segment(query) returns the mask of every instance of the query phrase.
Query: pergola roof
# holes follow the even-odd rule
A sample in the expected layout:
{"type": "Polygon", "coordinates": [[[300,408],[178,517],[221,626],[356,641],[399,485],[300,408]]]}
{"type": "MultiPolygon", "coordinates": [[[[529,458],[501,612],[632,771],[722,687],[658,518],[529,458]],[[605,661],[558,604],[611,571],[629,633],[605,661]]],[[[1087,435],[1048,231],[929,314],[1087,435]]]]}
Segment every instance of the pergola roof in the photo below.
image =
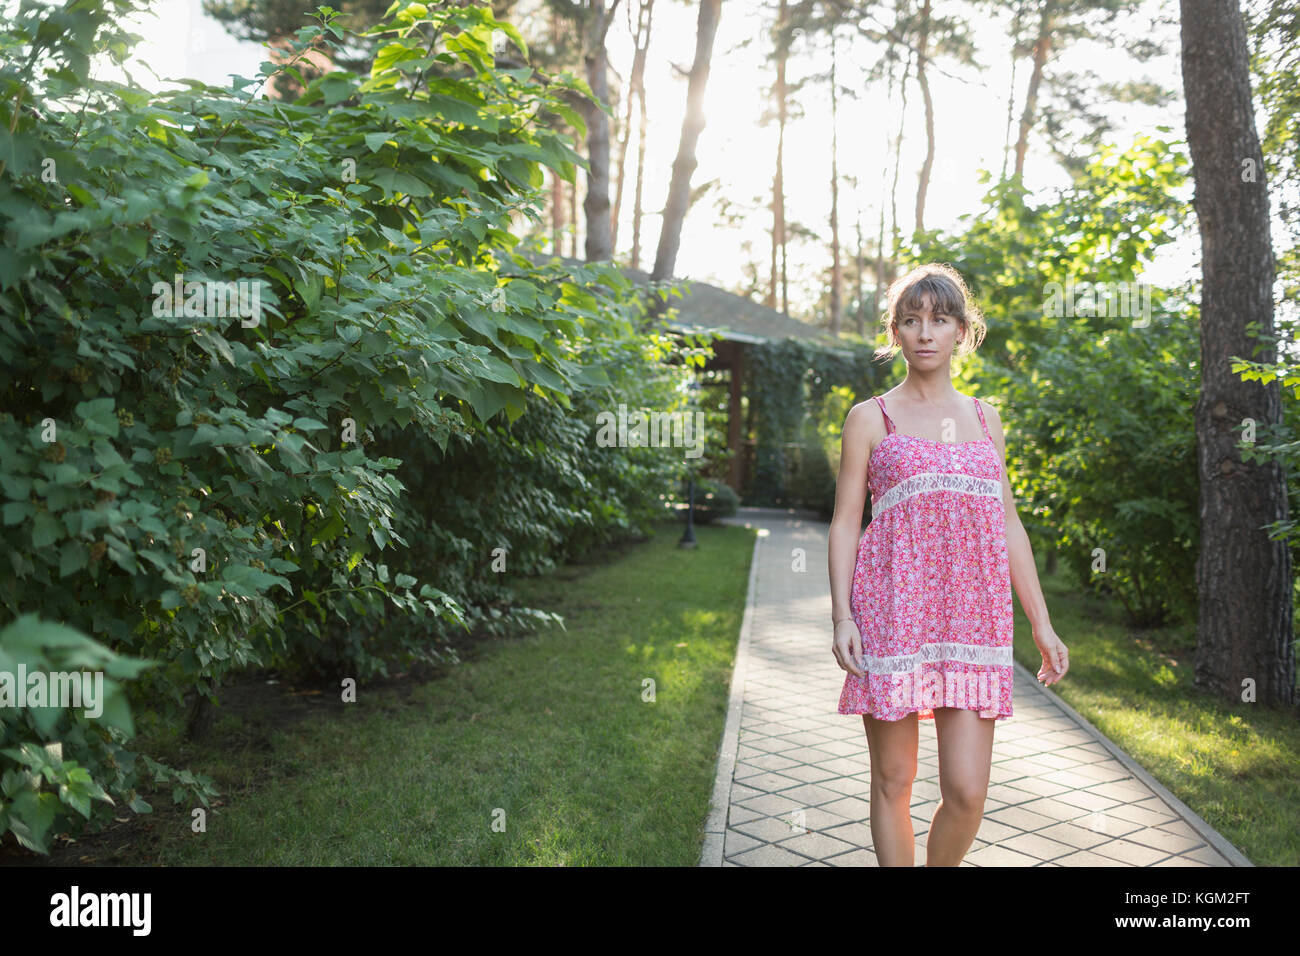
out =
{"type": "MultiPolygon", "coordinates": [[[[724,339],[750,343],[793,337],[826,345],[836,344],[836,339],[825,330],[787,316],[780,312],[709,283],[692,279],[681,280],[686,287],[681,298],[674,297],[669,300],[669,309],[676,309],[676,314],[668,323],[670,327],[688,331],[716,328],[725,330],[724,339]]],[[[640,285],[649,285],[649,274],[641,270],[624,267],[622,272],[640,285]]]]}
{"type": "MultiPolygon", "coordinates": [[[[701,331],[707,328],[718,329],[723,340],[752,343],[783,339],[791,337],[830,346],[842,344],[825,330],[807,324],[744,297],[700,280],[674,278],[685,286],[682,296],[669,298],[668,308],[676,312],[667,323],[669,327],[682,331],[701,331]]],[[[623,266],[620,271],[637,285],[648,286],[651,278],[645,271],[623,266]]],[[[563,256],[541,256],[542,259],[557,258],[566,263],[580,264],[584,261],[563,256]]],[[[539,256],[523,253],[535,261],[539,256]]]]}

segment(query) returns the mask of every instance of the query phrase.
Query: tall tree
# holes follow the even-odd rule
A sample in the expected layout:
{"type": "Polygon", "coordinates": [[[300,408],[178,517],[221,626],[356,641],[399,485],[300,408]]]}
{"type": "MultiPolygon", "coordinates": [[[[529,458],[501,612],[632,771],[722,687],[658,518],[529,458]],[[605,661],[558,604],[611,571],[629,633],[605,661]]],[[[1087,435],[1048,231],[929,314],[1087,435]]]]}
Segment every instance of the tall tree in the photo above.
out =
{"type": "Polygon", "coordinates": [[[775,35],[776,78],[774,94],[777,111],[778,132],[772,194],[772,209],[773,219],[771,257],[771,276],[766,304],[772,309],[777,309],[777,286],[781,286],[780,311],[788,316],[788,297],[784,178],[784,141],[787,119],[787,96],[786,69],[791,35],[788,28],[789,14],[787,0],[780,0],[775,35]]]}
{"type": "Polygon", "coordinates": [[[563,255],[562,244],[565,226],[565,190],[564,181],[557,171],[553,170],[550,172],[551,190],[552,251],[556,256],[563,255]]]}
{"type": "Polygon", "coordinates": [[[570,243],[569,257],[577,259],[578,255],[577,239],[578,231],[577,201],[578,189],[577,182],[566,184],[565,188],[567,196],[569,209],[568,217],[570,225],[569,233],[570,243]]]}
{"type": "Polygon", "coordinates": [[[893,242],[897,243],[900,236],[897,208],[897,194],[901,163],[902,146],[907,115],[907,81],[912,65],[912,51],[909,47],[908,56],[900,86],[901,90],[897,133],[894,140],[894,150],[893,173],[889,191],[889,202],[891,217],[891,231],[893,242]]]}
{"type": "Polygon", "coordinates": [[[926,135],[926,154],[918,178],[915,215],[915,230],[923,230],[925,200],[935,153],[935,132],[933,103],[926,69],[928,44],[931,25],[931,0],[924,0],[920,14],[917,32],[917,73],[918,83],[923,97],[926,135]]]}
{"type": "Polygon", "coordinates": [[[1007,161],[1011,148],[1011,130],[1013,122],[1016,90],[1017,67],[1024,53],[1021,36],[1023,19],[1027,0],[1016,0],[1015,11],[1010,31],[1012,43],[1006,115],[1004,130],[1004,143],[1000,179],[1005,181],[1007,174],[1007,161]]]}
{"type": "Polygon", "coordinates": [[[1032,67],[1025,102],[1020,121],[1019,132],[1015,147],[1015,160],[1014,175],[1018,178],[1022,176],[1028,145],[1029,134],[1035,120],[1038,95],[1052,43],[1052,32],[1058,12],[1058,0],[1043,0],[1039,12],[1039,23],[1032,56],[1032,67]]]}
{"type": "Polygon", "coordinates": [[[839,186],[837,128],[838,124],[837,51],[836,37],[833,26],[831,32],[830,84],[831,98],[831,164],[830,185],[831,197],[830,220],[832,265],[830,296],[830,317],[829,328],[832,335],[839,335],[842,316],[842,281],[841,246],[839,234],[839,186]]]}
{"type": "Polygon", "coordinates": [[[644,191],[646,160],[646,149],[648,130],[648,114],[644,86],[643,84],[638,97],[639,108],[638,143],[636,178],[633,202],[633,242],[631,254],[631,266],[640,269],[641,251],[641,240],[644,206],[644,191]]]}
{"type": "MultiPolygon", "coordinates": [[[[611,223],[613,248],[617,248],[619,225],[626,172],[626,161],[632,126],[632,113],[634,102],[639,105],[638,155],[633,217],[633,246],[630,263],[634,269],[639,267],[640,222],[646,133],[648,124],[644,77],[653,18],[653,0],[640,0],[635,27],[631,28],[634,46],[633,64],[628,89],[624,122],[620,137],[618,167],[613,213],[611,223]]],[[[633,7],[629,4],[626,10],[630,20],[633,7]]]]}
{"type": "Polygon", "coordinates": [[[587,188],[583,206],[586,228],[585,257],[588,261],[612,259],[613,253],[613,240],[610,216],[611,207],[609,174],[610,152],[610,135],[609,118],[606,110],[609,99],[608,68],[606,36],[619,0],[612,0],[607,9],[603,0],[586,0],[584,23],[584,60],[588,84],[597,102],[584,102],[583,109],[587,127],[587,188]]]}
{"type": "MultiPolygon", "coordinates": [[[[691,178],[697,165],[696,153],[699,139],[705,124],[703,103],[711,62],[713,46],[721,11],[722,0],[701,0],[698,11],[695,54],[688,80],[687,103],[682,125],[678,150],[673,165],[654,266],[651,275],[652,280],[665,281],[673,277],[680,240],[681,229],[689,203],[691,178]]],[[[658,297],[653,314],[658,314],[666,303],[658,297]]]]}
{"type": "Polygon", "coordinates": [[[1030,46],[1031,70],[1014,150],[1015,160],[1014,175],[1022,178],[1031,135],[1040,134],[1057,160],[1071,173],[1081,175],[1090,157],[1114,127],[1110,104],[1138,102],[1153,106],[1170,106],[1177,94],[1145,79],[1119,82],[1091,71],[1079,73],[1053,67],[1055,55],[1072,44],[1089,41],[1118,50],[1130,61],[1143,62],[1166,53],[1153,28],[1165,16],[1157,7],[1151,18],[1151,28],[1144,29],[1131,21],[1142,15],[1128,0],[1039,0],[1038,6],[1017,5],[1011,26],[1013,70],[1030,38],[1020,36],[1023,20],[1036,21],[1030,46]],[[1111,26],[1123,12],[1130,19],[1116,28],[1111,26]]]}
{"type": "Polygon", "coordinates": [[[1251,681],[1259,702],[1291,705],[1296,702],[1292,630],[1292,584],[1290,553],[1283,540],[1269,541],[1264,525],[1289,518],[1285,474],[1276,462],[1243,463],[1239,446],[1243,423],[1276,424],[1281,418],[1280,385],[1244,381],[1231,370],[1234,356],[1272,364],[1278,358],[1272,341],[1274,268],[1265,167],[1255,126],[1245,28],[1235,0],[1180,0],[1182,77],[1186,98],[1186,127],[1195,183],[1194,201],[1202,244],[1201,347],[1201,395],[1195,409],[1200,490],[1200,549],[1196,570],[1199,603],[1195,671],[1197,685],[1235,702],[1241,700],[1245,682],[1251,681]]]}
{"type": "MultiPolygon", "coordinates": [[[[564,254],[562,243],[566,226],[567,213],[565,181],[556,169],[549,172],[551,183],[550,208],[552,231],[552,252],[559,257],[564,254]]],[[[565,46],[565,21],[553,6],[548,6],[546,15],[548,36],[547,48],[554,53],[557,62],[564,62],[558,58],[565,46]]],[[[563,121],[560,117],[553,117],[552,122],[557,124],[563,121]]],[[[530,47],[536,53],[538,45],[530,43],[530,47]]],[[[572,105],[576,108],[580,104],[575,100],[572,105]]]]}
{"type": "MultiPolygon", "coordinates": [[[[867,312],[864,303],[864,295],[863,278],[865,266],[865,238],[862,225],[862,211],[859,205],[855,221],[856,233],[855,256],[855,331],[860,336],[864,335],[864,323],[867,312]]],[[[875,309],[876,291],[873,289],[871,309],[875,309]]]]}

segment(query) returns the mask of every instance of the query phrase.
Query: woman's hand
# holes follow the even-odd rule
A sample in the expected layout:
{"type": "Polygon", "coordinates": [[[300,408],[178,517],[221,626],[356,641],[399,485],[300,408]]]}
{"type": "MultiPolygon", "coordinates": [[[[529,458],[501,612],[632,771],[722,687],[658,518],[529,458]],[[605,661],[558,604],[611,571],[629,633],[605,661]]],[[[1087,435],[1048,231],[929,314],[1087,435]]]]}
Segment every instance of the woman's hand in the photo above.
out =
{"type": "Polygon", "coordinates": [[[1062,678],[1069,668],[1068,650],[1049,625],[1034,632],[1033,639],[1042,656],[1043,663],[1036,676],[1044,686],[1049,686],[1062,678]]]}
{"type": "Polygon", "coordinates": [[[841,621],[834,626],[832,649],[835,657],[841,668],[859,677],[865,677],[864,673],[857,663],[857,655],[861,645],[861,637],[857,625],[850,617],[841,621]]]}

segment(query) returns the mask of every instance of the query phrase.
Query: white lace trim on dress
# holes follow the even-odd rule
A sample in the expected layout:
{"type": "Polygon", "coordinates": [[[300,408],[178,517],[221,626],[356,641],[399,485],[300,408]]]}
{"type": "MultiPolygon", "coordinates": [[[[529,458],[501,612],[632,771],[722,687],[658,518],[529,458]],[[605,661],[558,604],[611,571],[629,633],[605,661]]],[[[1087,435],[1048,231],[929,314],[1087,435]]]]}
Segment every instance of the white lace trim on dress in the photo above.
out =
{"type": "Polygon", "coordinates": [[[1002,485],[1001,480],[957,473],[937,472],[928,472],[914,475],[897,483],[871,505],[873,519],[885,510],[914,495],[931,491],[951,491],[998,499],[1002,499],[1002,485]]]}
{"type": "Polygon", "coordinates": [[[903,673],[916,671],[922,663],[949,660],[967,664],[1012,666],[1013,662],[1011,646],[990,646],[966,644],[951,642],[931,642],[922,645],[917,653],[891,656],[876,657],[868,656],[862,658],[865,670],[869,673],[903,673]]]}

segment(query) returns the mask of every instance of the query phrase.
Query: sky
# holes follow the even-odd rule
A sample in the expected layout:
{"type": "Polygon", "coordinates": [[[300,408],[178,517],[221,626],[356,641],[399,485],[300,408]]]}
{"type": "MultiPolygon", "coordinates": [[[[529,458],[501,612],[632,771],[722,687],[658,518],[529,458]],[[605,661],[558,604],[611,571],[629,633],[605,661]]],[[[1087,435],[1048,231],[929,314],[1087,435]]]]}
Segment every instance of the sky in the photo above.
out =
{"type": "MultiPolygon", "coordinates": [[[[768,29],[776,7],[751,0],[727,0],[722,7],[705,102],[706,122],[700,141],[692,186],[717,182],[691,210],[684,226],[676,273],[738,291],[750,287],[755,270],[763,288],[769,276],[771,212],[768,208],[778,127],[762,121],[774,72],[768,62],[768,29]]],[[[980,70],[938,60],[930,76],[936,119],[937,153],[926,205],[926,227],[957,228],[960,215],[978,212],[986,186],[978,182],[978,170],[1001,170],[1010,74],[1009,16],[966,4],[946,4],[946,12],[969,16],[980,70]]],[[[814,79],[794,99],[798,115],[787,124],[784,158],[787,222],[807,228],[810,236],[790,242],[791,314],[809,319],[815,295],[829,271],[830,96],[826,81],[814,79]]],[[[839,164],[841,239],[850,257],[858,217],[867,236],[876,233],[886,143],[898,126],[900,101],[861,77],[879,49],[845,29],[839,36],[839,85],[855,95],[841,95],[837,130],[839,164]]],[[[649,118],[641,268],[650,269],[658,235],[658,211],[666,195],[686,100],[686,71],[694,56],[697,3],[656,0],[647,81],[649,118]]],[[[1127,147],[1138,132],[1184,139],[1177,25],[1152,26],[1153,17],[1177,16],[1174,0],[1147,0],[1111,26],[1122,35],[1165,39],[1168,54],[1142,64],[1106,44],[1072,43],[1051,63],[1051,69],[1090,70],[1108,80],[1145,79],[1175,91],[1175,100],[1165,109],[1130,103],[1107,108],[1115,142],[1127,147]],[[1159,124],[1173,128],[1168,135],[1155,132],[1159,124]]],[[[258,44],[237,40],[202,12],[200,0],[159,0],[133,30],[145,38],[135,55],[162,78],[188,76],[224,86],[232,73],[253,76],[267,53],[258,44]]],[[[897,202],[901,230],[909,232],[914,218],[916,183],[925,148],[920,92],[913,77],[909,84],[909,103],[897,202]]],[[[1180,244],[1166,247],[1148,280],[1169,286],[1189,280],[1199,265],[1199,239],[1193,230],[1180,244]]],[[[829,40],[823,36],[799,39],[786,71],[791,85],[829,69],[829,40]]],[[[630,76],[632,49],[627,0],[621,0],[608,38],[614,84],[630,76]]],[[[1050,190],[1069,182],[1049,152],[1031,135],[1025,179],[1032,190],[1050,190]]],[[[631,249],[632,139],[617,253],[624,256],[631,249]]],[[[542,24],[530,10],[539,0],[522,0],[516,20],[526,36],[542,36],[542,24]]],[[[1022,107],[1030,63],[1022,59],[1016,77],[1016,117],[1022,107]]]]}

